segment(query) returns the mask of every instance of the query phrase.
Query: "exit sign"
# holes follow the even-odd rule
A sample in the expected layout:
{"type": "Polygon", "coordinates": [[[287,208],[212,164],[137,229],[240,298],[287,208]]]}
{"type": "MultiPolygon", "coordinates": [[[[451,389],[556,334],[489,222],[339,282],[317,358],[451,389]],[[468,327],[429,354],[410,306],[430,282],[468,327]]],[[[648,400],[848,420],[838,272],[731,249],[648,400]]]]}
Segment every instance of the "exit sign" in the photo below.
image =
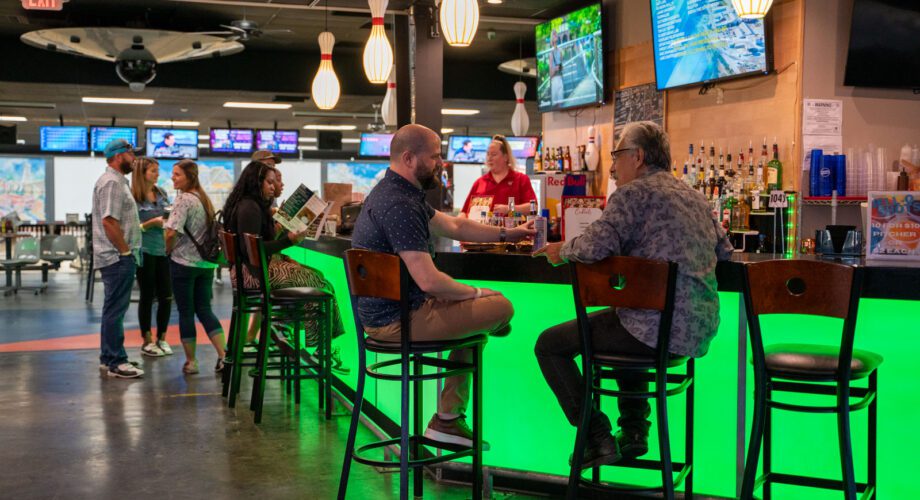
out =
{"type": "Polygon", "coordinates": [[[64,5],[68,0],[20,0],[24,9],[29,10],[61,11],[64,5]]]}

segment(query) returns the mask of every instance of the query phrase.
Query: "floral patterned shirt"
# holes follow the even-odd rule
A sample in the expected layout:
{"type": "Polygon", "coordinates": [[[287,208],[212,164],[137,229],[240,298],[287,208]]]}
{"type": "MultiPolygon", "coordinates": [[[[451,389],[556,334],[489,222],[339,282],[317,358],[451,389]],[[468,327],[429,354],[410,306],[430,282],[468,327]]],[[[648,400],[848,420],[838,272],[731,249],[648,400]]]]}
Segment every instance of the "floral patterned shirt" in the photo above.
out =
{"type": "MultiPolygon", "coordinates": [[[[720,224],[713,218],[711,208],[703,196],[664,170],[646,168],[637,178],[621,187],[611,195],[600,219],[588,226],[583,234],[562,246],[561,256],[568,261],[592,263],[614,255],[632,256],[677,262],[678,266],[673,322],[669,352],[698,358],[706,353],[719,325],[719,303],[715,270],[717,260],[729,260],[733,249],[720,224]]],[[[623,325],[633,336],[650,347],[656,347],[660,316],[657,311],[619,308],[617,313],[623,325]]]]}

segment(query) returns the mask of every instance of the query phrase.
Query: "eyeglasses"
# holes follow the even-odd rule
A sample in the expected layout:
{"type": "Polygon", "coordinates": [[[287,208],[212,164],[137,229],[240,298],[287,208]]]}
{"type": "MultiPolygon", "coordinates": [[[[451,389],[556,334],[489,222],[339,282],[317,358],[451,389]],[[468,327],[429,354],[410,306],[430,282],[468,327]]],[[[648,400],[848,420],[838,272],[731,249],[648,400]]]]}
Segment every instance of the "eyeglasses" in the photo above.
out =
{"type": "Polygon", "coordinates": [[[624,152],[625,151],[634,150],[637,148],[633,147],[628,147],[630,148],[623,148],[615,150],[611,152],[612,161],[617,161],[618,157],[618,153],[624,152]]]}

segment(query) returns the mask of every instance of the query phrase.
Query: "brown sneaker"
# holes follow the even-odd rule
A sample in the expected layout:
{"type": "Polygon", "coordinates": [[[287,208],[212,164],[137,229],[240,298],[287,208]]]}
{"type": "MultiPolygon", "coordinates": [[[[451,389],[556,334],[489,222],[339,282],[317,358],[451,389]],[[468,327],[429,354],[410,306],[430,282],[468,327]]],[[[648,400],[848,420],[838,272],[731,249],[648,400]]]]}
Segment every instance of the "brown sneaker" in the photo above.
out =
{"type": "MultiPolygon", "coordinates": [[[[468,447],[473,447],[472,437],[472,433],[463,416],[452,420],[442,420],[436,413],[431,419],[423,436],[438,442],[468,447]]],[[[490,448],[489,443],[482,439],[482,450],[487,452],[490,448]]]]}

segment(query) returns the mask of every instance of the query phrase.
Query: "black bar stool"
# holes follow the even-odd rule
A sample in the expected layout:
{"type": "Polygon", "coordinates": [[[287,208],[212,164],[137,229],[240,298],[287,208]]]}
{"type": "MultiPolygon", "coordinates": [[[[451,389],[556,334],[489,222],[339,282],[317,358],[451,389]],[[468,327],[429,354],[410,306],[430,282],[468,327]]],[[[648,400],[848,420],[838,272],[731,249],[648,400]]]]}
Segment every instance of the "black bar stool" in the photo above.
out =
{"type": "Polygon", "coordinates": [[[670,354],[668,350],[672,321],[678,264],[633,257],[614,256],[593,264],[572,263],[572,277],[577,319],[582,341],[581,355],[585,388],[581,418],[572,459],[567,494],[568,499],[580,498],[583,493],[627,494],[645,491],[662,491],[665,498],[673,499],[676,486],[685,483],[685,498],[692,498],[694,363],[692,358],[670,354]],[[655,399],[660,460],[623,459],[612,466],[662,471],[662,485],[645,488],[600,483],[599,467],[593,467],[591,481],[582,477],[581,467],[592,409],[600,409],[601,396],[615,396],[619,398],[655,399]],[[655,357],[645,357],[616,353],[594,352],[592,335],[586,307],[632,308],[660,311],[661,316],[655,357]],[[666,398],[685,392],[685,463],[673,462],[671,456],[666,398]],[[618,379],[624,371],[641,373],[643,378],[655,384],[655,390],[648,392],[625,391],[602,388],[602,380],[618,379]],[[667,369],[686,365],[685,374],[669,374],[667,369]],[[674,478],[675,467],[679,474],[674,478]],[[667,384],[677,384],[669,389],[667,384]]]}
{"type": "Polygon", "coordinates": [[[357,387],[338,494],[338,500],[345,499],[350,468],[352,460],[371,466],[390,468],[400,467],[400,499],[409,499],[409,470],[413,469],[414,477],[413,494],[417,499],[423,496],[423,467],[465,457],[472,457],[472,498],[482,499],[482,350],[487,340],[484,334],[453,341],[411,342],[411,322],[407,295],[408,273],[400,258],[396,255],[353,249],[345,253],[345,263],[357,330],[359,363],[357,387]],[[422,435],[422,382],[467,373],[472,374],[472,419],[473,447],[467,447],[438,442],[422,435]],[[379,380],[401,381],[400,437],[371,443],[354,450],[362,405],[366,375],[379,380]],[[402,333],[400,342],[382,342],[366,337],[357,310],[358,297],[380,298],[400,302],[402,333]],[[473,349],[473,363],[456,362],[431,356],[439,352],[466,348],[473,349]],[[398,445],[400,452],[399,461],[370,459],[365,453],[398,445]],[[399,356],[367,366],[366,351],[399,356]],[[423,446],[450,451],[439,456],[432,456],[423,446]],[[395,366],[401,368],[397,374],[383,373],[383,369],[395,366]],[[412,403],[415,411],[410,420],[410,386],[413,390],[412,403]],[[433,373],[423,373],[424,366],[442,369],[433,373]]]}
{"type": "MultiPolygon", "coordinates": [[[[241,242],[246,249],[247,258],[241,260],[252,275],[258,277],[262,321],[256,361],[256,373],[253,385],[250,409],[255,412],[254,423],[261,423],[265,385],[268,378],[268,342],[272,321],[293,326],[293,349],[288,349],[287,356],[292,363],[287,366],[282,375],[289,384],[294,383],[295,404],[300,404],[300,380],[305,379],[316,379],[318,383],[319,407],[325,410],[325,419],[330,419],[332,414],[331,371],[331,335],[334,322],[334,296],[327,291],[310,287],[296,287],[271,290],[269,282],[268,265],[261,236],[244,234],[241,242]],[[300,336],[301,326],[311,319],[319,319],[320,328],[319,343],[315,362],[304,360],[300,336]]],[[[284,349],[286,342],[279,340],[277,344],[284,349]]],[[[242,286],[242,282],[238,280],[238,286],[242,286]]]]}
{"type": "MultiPolygon", "coordinates": [[[[883,360],[878,354],[853,348],[862,278],[862,268],[824,262],[793,260],[774,260],[745,265],[743,276],[744,298],[749,326],[754,369],[755,389],[754,418],[746,463],[741,499],[751,499],[755,490],[762,485],[764,500],[771,499],[771,483],[778,483],[844,491],[847,500],[855,500],[858,491],[863,499],[876,498],[877,481],[877,369],[883,360]],[[772,472],[772,412],[774,408],[796,412],[813,413],[835,413],[837,417],[839,449],[843,481],[772,472]],[[759,317],[765,314],[800,314],[824,316],[843,319],[842,335],[837,345],[798,344],[778,344],[764,347],[759,317]],[[853,462],[850,426],[850,412],[868,407],[868,478],[866,483],[856,482],[853,462]],[[785,403],[773,399],[773,391],[835,396],[835,404],[822,406],[785,403]],[[851,381],[868,377],[867,388],[851,387],[851,381]],[[757,477],[757,467],[761,444],[763,448],[763,474],[757,477]],[[850,397],[861,398],[856,403],[850,404],[850,397]]],[[[810,339],[817,332],[807,332],[810,339]]]]}

